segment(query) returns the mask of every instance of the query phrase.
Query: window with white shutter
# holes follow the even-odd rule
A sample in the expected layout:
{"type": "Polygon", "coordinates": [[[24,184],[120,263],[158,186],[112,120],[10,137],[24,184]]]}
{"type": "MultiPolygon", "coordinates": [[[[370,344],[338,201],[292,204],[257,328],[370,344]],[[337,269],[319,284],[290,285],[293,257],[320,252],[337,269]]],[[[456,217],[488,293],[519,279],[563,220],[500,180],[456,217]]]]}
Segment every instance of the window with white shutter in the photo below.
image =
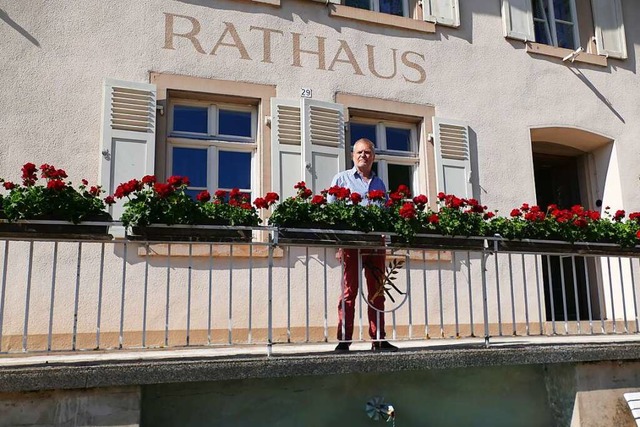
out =
{"type": "Polygon", "coordinates": [[[469,135],[468,125],[462,122],[434,117],[433,121],[434,137],[434,143],[437,169],[436,174],[437,191],[455,195],[459,197],[469,198],[473,197],[473,189],[471,181],[471,165],[469,135]]]}
{"type": "MultiPolygon", "coordinates": [[[[107,79],[104,84],[104,98],[100,174],[102,188],[109,194],[113,194],[115,189],[120,183],[149,174],[154,174],[156,119],[156,87],[152,84],[130,82],[107,79]]],[[[118,219],[122,212],[123,200],[110,207],[110,212],[114,219],[118,219]]]]}
{"type": "Polygon", "coordinates": [[[278,193],[284,199],[295,195],[294,185],[303,179],[302,160],[302,127],[300,102],[275,98],[271,100],[271,121],[272,161],[272,190],[278,193]]]}
{"type": "MultiPolygon", "coordinates": [[[[502,0],[502,13],[504,32],[505,37],[566,49],[575,50],[581,47],[584,52],[591,53],[592,39],[596,41],[597,54],[604,56],[623,59],[627,57],[625,35],[622,11],[621,0],[595,0],[587,1],[565,0],[502,0]],[[591,32],[582,31],[588,34],[580,34],[578,30],[579,25],[578,17],[588,22],[593,21],[594,27],[591,32]]],[[[544,49],[535,48],[527,51],[546,54],[563,58],[567,55],[568,50],[555,52],[544,49]]],[[[606,61],[599,60],[591,63],[606,65],[606,61]]],[[[572,60],[578,55],[577,51],[572,60]]],[[[583,21],[583,30],[586,26],[583,21]]]]}
{"type": "Polygon", "coordinates": [[[423,0],[423,10],[424,20],[447,26],[456,27],[460,26],[459,4],[459,0],[423,0]]]}

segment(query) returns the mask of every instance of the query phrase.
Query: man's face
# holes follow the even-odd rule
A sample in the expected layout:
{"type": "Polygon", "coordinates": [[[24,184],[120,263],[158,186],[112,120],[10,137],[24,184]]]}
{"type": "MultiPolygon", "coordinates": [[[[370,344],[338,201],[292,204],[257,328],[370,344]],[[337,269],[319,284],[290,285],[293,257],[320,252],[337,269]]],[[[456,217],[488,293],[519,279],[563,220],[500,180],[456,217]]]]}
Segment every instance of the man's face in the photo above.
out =
{"type": "Polygon", "coordinates": [[[375,157],[374,153],[368,144],[360,142],[354,145],[352,156],[353,161],[357,168],[363,170],[371,170],[375,157]]]}

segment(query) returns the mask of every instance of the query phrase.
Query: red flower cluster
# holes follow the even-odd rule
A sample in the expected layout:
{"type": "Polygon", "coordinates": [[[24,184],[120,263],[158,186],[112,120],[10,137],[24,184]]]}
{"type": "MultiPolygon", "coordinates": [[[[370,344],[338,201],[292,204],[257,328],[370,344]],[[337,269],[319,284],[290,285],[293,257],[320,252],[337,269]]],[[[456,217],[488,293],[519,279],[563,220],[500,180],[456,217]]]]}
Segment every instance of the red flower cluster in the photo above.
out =
{"type": "MultiPolygon", "coordinates": [[[[596,221],[600,219],[600,215],[597,211],[586,210],[580,205],[575,205],[570,209],[558,209],[557,205],[553,204],[548,206],[547,210],[547,214],[557,222],[560,223],[566,223],[571,222],[576,226],[582,228],[586,227],[590,221],[596,221]]],[[[622,211],[622,215],[624,216],[624,211],[622,211]]]]}
{"type": "Polygon", "coordinates": [[[153,188],[155,192],[158,196],[160,198],[165,198],[169,196],[175,191],[175,187],[172,185],[168,183],[157,183],[157,182],[153,184],[153,188]]]}
{"type": "Polygon", "coordinates": [[[414,204],[409,202],[405,202],[400,208],[398,212],[401,217],[405,219],[414,219],[416,216],[416,209],[414,204]]]}
{"type": "Polygon", "coordinates": [[[413,199],[414,204],[421,210],[424,210],[425,207],[428,202],[428,200],[426,196],[424,195],[417,195],[419,196],[415,196],[413,199]]]}
{"type": "Polygon", "coordinates": [[[350,200],[353,205],[357,205],[362,202],[362,196],[358,193],[355,192],[350,194],[350,200]]]}
{"type": "Polygon", "coordinates": [[[116,189],[114,193],[115,198],[122,199],[120,198],[128,197],[132,193],[136,191],[142,190],[143,184],[135,178],[125,183],[121,183],[116,189]]]}
{"type": "Polygon", "coordinates": [[[314,205],[322,205],[327,203],[327,200],[325,196],[323,195],[314,195],[311,200],[311,204],[314,205]]]}
{"type": "Polygon", "coordinates": [[[115,200],[113,196],[108,196],[104,198],[104,202],[108,205],[110,206],[114,204],[115,204],[115,200]]]}
{"type": "Polygon", "coordinates": [[[350,198],[351,192],[348,188],[342,187],[335,185],[337,186],[330,187],[327,191],[327,192],[330,196],[334,196],[337,200],[345,200],[350,198]]]}
{"type": "Polygon", "coordinates": [[[63,180],[57,179],[52,179],[47,182],[47,189],[49,189],[55,191],[59,191],[63,190],[66,186],[66,184],[63,180]]]}
{"type": "Polygon", "coordinates": [[[11,190],[15,188],[16,186],[17,185],[12,182],[8,181],[4,182],[3,183],[3,187],[7,190],[11,190]]]}
{"type": "Polygon", "coordinates": [[[201,192],[196,196],[196,200],[200,202],[205,203],[211,200],[211,196],[209,192],[205,190],[201,192]]]}
{"type": "Polygon", "coordinates": [[[51,179],[64,179],[68,177],[66,173],[63,169],[57,169],[53,166],[45,163],[40,166],[42,178],[51,179]]]}
{"type": "Polygon", "coordinates": [[[372,190],[367,193],[367,198],[372,201],[381,201],[385,200],[386,196],[385,192],[381,190],[372,190]]]}
{"type": "Polygon", "coordinates": [[[275,202],[279,200],[279,196],[277,193],[273,192],[269,192],[265,195],[264,199],[263,197],[259,197],[254,200],[254,205],[259,209],[267,209],[274,204],[275,204],[275,202]]]}
{"type": "Polygon", "coordinates": [[[155,176],[153,175],[146,175],[141,179],[142,183],[148,185],[148,186],[152,186],[157,180],[155,176]]]}
{"type": "Polygon", "coordinates": [[[23,165],[21,170],[22,172],[23,185],[30,186],[34,184],[37,179],[37,169],[35,164],[28,162],[23,165]]]}
{"type": "Polygon", "coordinates": [[[294,188],[298,190],[297,192],[297,196],[302,199],[309,199],[313,194],[312,190],[308,189],[305,182],[303,181],[297,183],[294,187],[294,188]]]}

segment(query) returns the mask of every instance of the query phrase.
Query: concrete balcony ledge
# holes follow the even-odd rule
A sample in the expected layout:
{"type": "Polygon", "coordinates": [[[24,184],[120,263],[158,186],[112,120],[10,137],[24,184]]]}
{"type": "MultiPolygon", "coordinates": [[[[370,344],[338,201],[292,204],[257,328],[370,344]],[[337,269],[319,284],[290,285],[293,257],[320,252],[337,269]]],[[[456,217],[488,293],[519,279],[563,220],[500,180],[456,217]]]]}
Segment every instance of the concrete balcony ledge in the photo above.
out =
{"type": "Polygon", "coordinates": [[[396,353],[374,353],[369,350],[369,342],[357,342],[352,345],[352,351],[346,354],[333,353],[334,344],[275,345],[272,356],[266,357],[266,346],[255,346],[224,348],[217,347],[162,350],[84,352],[69,354],[7,355],[0,357],[0,392],[14,392],[38,390],[75,389],[247,379],[274,378],[359,373],[383,373],[406,371],[524,365],[540,365],[587,362],[640,360],[640,337],[603,335],[586,337],[510,337],[491,340],[491,346],[486,348],[482,339],[462,339],[455,342],[439,340],[396,342],[401,350],[396,353]]]}

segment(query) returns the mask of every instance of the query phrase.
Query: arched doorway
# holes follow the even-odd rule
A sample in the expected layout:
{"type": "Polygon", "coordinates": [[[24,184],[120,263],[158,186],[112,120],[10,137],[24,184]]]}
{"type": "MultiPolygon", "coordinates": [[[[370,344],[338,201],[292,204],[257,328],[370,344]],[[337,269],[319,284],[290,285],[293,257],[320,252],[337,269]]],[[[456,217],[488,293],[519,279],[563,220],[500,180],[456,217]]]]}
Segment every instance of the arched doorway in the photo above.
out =
{"type": "MultiPolygon", "coordinates": [[[[591,210],[601,211],[607,173],[613,141],[609,138],[585,130],[566,127],[546,127],[531,129],[532,154],[537,204],[544,209],[550,204],[555,204],[562,208],[570,208],[577,203],[591,210]]],[[[604,314],[598,262],[594,258],[575,256],[551,256],[542,261],[546,313],[547,319],[571,321],[603,318],[604,314]]]]}

